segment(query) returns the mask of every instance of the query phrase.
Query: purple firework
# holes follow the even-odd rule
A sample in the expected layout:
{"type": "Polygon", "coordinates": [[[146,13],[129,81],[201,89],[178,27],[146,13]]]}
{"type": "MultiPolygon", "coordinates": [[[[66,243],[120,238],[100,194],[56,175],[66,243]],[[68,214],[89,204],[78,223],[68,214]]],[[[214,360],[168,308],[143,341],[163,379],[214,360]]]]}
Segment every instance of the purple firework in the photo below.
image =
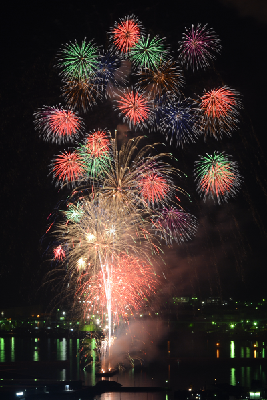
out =
{"type": "Polygon", "coordinates": [[[185,241],[190,240],[196,234],[197,228],[197,221],[196,217],[192,215],[174,207],[169,208],[165,208],[161,210],[160,215],[155,224],[163,234],[162,234],[167,244],[172,244],[174,241],[180,244],[185,241]]]}
{"type": "Polygon", "coordinates": [[[219,53],[221,49],[220,40],[216,34],[212,29],[208,29],[206,23],[203,27],[199,23],[195,29],[194,25],[190,28],[186,28],[186,30],[183,34],[182,41],[177,42],[180,46],[178,50],[180,52],[179,59],[182,65],[184,65],[187,69],[192,68],[193,72],[196,69],[204,69],[210,65],[210,61],[215,58],[214,53],[219,53]]]}

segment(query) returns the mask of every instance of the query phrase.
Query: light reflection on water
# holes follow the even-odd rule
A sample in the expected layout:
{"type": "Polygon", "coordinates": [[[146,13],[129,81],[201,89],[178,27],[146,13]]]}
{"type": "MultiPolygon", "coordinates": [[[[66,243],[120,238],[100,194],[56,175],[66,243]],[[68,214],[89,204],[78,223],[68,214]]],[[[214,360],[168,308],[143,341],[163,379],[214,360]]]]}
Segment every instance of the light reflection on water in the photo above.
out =
{"type": "Polygon", "coordinates": [[[236,386],[236,370],[235,368],[231,368],[230,371],[230,385],[235,386],[236,386]]]}
{"type": "MultiPolygon", "coordinates": [[[[124,387],[131,386],[153,386],[170,387],[174,390],[185,389],[192,385],[196,390],[215,381],[232,385],[250,386],[252,380],[261,380],[263,385],[267,384],[266,375],[267,365],[265,365],[265,342],[258,340],[253,340],[222,338],[221,342],[208,338],[194,338],[190,337],[168,342],[162,348],[156,360],[146,368],[138,369],[129,369],[108,379],[121,383],[124,387]]],[[[82,379],[87,386],[95,385],[100,378],[95,376],[96,366],[96,355],[94,338],[91,343],[93,363],[90,372],[82,369],[79,360],[79,348],[81,340],[73,338],[23,338],[15,335],[14,337],[0,337],[0,362],[43,361],[68,361],[70,366],[59,369],[54,368],[49,377],[53,374],[53,378],[63,380],[74,379],[82,379]]],[[[147,400],[165,400],[162,393],[153,394],[149,392],[147,400]]],[[[139,394],[129,393],[121,393],[122,400],[131,400],[139,394]]],[[[101,400],[107,400],[102,395],[101,400]]]]}
{"type": "Polygon", "coordinates": [[[231,341],[230,344],[230,358],[235,358],[235,346],[234,341],[231,341]]]}
{"type": "Polygon", "coordinates": [[[14,362],[15,360],[15,337],[11,337],[11,362],[14,362]]]}
{"type": "Polygon", "coordinates": [[[115,393],[104,393],[100,395],[102,396],[97,396],[95,397],[99,400],[140,400],[140,396],[143,400],[168,400],[168,394],[162,393],[119,393],[113,392],[115,393]]]}
{"type": "Polygon", "coordinates": [[[5,342],[4,338],[0,338],[0,362],[5,362],[5,342]]]}

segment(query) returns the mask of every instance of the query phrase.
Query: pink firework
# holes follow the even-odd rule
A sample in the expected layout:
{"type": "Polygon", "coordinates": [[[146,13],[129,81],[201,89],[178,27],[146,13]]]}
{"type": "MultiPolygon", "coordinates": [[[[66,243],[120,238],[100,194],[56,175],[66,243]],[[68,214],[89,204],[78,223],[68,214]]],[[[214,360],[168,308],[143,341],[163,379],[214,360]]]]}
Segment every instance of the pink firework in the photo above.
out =
{"type": "Polygon", "coordinates": [[[61,245],[57,246],[53,251],[54,255],[54,259],[57,260],[62,261],[65,256],[65,252],[61,245]]]}
{"type": "Polygon", "coordinates": [[[149,118],[150,114],[150,104],[148,100],[143,93],[137,91],[132,90],[123,92],[119,100],[117,100],[117,105],[118,109],[123,116],[123,120],[129,124],[130,128],[135,127],[142,128],[147,126],[147,122],[149,118]]]}
{"type": "Polygon", "coordinates": [[[83,124],[82,119],[78,117],[77,113],[70,109],[66,109],[46,106],[38,111],[34,114],[35,120],[34,119],[35,127],[40,133],[42,137],[46,140],[59,143],[63,143],[67,141],[70,141],[77,137],[83,129],[83,124]]]}
{"type": "Polygon", "coordinates": [[[128,53],[131,48],[136,45],[141,35],[141,25],[137,18],[133,15],[124,18],[120,20],[120,23],[115,23],[115,27],[111,29],[111,33],[113,41],[113,44],[116,50],[118,50],[122,53],[128,53]]]}
{"type": "Polygon", "coordinates": [[[80,179],[83,173],[82,160],[77,152],[71,152],[68,150],[55,157],[54,161],[52,165],[52,170],[54,179],[58,179],[59,183],[62,185],[66,183],[70,183],[73,184],[80,179]]]}
{"type": "Polygon", "coordinates": [[[156,203],[162,202],[166,198],[169,191],[169,185],[167,179],[156,172],[152,170],[152,171],[147,170],[147,173],[138,181],[141,193],[141,195],[145,201],[154,206],[155,202],[156,203]]]}
{"type": "MultiPolygon", "coordinates": [[[[110,267],[110,275],[108,284],[110,288],[111,307],[113,318],[117,319],[121,316],[127,318],[127,313],[141,308],[151,294],[155,292],[159,284],[159,279],[150,265],[135,257],[124,254],[120,255],[116,263],[110,267]]],[[[105,311],[107,300],[106,289],[107,281],[106,284],[101,271],[96,275],[88,277],[87,273],[84,273],[79,280],[80,285],[76,294],[78,298],[84,300],[85,309],[83,310],[85,314],[93,315],[97,311],[105,311]]]]}
{"type": "Polygon", "coordinates": [[[207,23],[202,27],[199,23],[195,29],[194,24],[191,28],[187,28],[183,36],[182,41],[178,42],[180,46],[179,49],[180,54],[179,57],[181,64],[186,66],[186,68],[192,68],[193,72],[196,69],[204,69],[209,66],[211,61],[215,58],[215,53],[219,53],[221,49],[220,40],[216,34],[212,29],[207,29],[207,23]]]}
{"type": "Polygon", "coordinates": [[[155,223],[155,227],[158,228],[160,233],[164,238],[166,242],[171,244],[174,241],[181,243],[185,241],[189,240],[196,234],[197,226],[197,219],[192,215],[174,207],[164,208],[160,213],[159,217],[155,223]]]}

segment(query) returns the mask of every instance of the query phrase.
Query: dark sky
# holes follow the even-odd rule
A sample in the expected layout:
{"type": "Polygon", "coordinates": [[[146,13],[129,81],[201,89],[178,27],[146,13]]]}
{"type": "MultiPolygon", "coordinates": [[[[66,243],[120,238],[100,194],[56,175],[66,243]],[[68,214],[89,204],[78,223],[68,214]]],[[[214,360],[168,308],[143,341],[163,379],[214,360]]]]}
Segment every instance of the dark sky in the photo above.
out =
{"type": "MultiPolygon", "coordinates": [[[[264,1],[205,0],[167,1],[84,2],[56,1],[9,3],[2,11],[2,71],[1,96],[1,226],[2,230],[0,276],[0,306],[24,305],[45,301],[44,291],[37,291],[48,266],[43,257],[47,240],[40,241],[47,227],[47,218],[62,197],[48,176],[51,158],[63,148],[41,141],[33,126],[33,112],[44,105],[57,105],[60,101],[60,81],[54,68],[55,56],[60,46],[69,41],[95,38],[97,44],[105,46],[107,37],[106,32],[114,22],[128,14],[134,13],[143,23],[148,32],[165,37],[175,54],[185,26],[199,23],[208,23],[219,36],[222,42],[222,52],[215,62],[215,68],[195,75],[186,72],[185,94],[201,94],[204,88],[210,89],[225,84],[241,92],[244,107],[241,113],[240,129],[230,138],[226,137],[221,141],[199,139],[197,143],[181,149],[169,148],[178,158],[179,166],[188,176],[188,180],[180,184],[189,190],[193,201],[184,206],[199,219],[199,230],[193,241],[178,248],[166,249],[167,266],[165,272],[167,277],[165,291],[179,295],[196,294],[203,297],[213,295],[255,298],[265,296],[266,268],[266,203],[267,197],[265,147],[266,123],[266,80],[265,45],[267,30],[267,11],[264,1]],[[198,155],[213,149],[225,151],[238,161],[244,182],[238,195],[227,204],[220,206],[200,201],[196,193],[192,174],[194,161],[198,155]]],[[[108,115],[109,107],[98,106],[85,118],[88,130],[99,127],[108,127],[112,132],[121,121],[116,114],[108,115]]],[[[164,140],[163,136],[155,134],[155,141],[164,140]]]]}

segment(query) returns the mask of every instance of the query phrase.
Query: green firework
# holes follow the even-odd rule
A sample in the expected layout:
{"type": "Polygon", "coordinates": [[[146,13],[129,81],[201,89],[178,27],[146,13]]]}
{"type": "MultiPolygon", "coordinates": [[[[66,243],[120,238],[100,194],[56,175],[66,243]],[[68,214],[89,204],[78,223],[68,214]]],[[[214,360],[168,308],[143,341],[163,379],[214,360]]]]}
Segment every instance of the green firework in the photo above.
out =
{"type": "Polygon", "coordinates": [[[163,39],[161,39],[157,36],[151,39],[149,34],[147,37],[142,36],[134,47],[130,50],[130,59],[137,67],[153,69],[157,67],[161,61],[166,59],[167,51],[164,45],[163,39]]]}
{"type": "Polygon", "coordinates": [[[78,150],[78,151],[81,156],[83,160],[83,162],[84,176],[88,179],[101,179],[103,176],[105,171],[110,168],[111,158],[109,151],[107,151],[98,156],[93,153],[93,152],[89,150],[87,145],[81,145],[78,150]]]}
{"type": "Polygon", "coordinates": [[[205,200],[209,198],[217,200],[219,204],[228,200],[228,198],[234,196],[237,192],[243,179],[239,173],[239,171],[237,163],[231,160],[231,157],[223,152],[221,153],[215,151],[213,155],[206,154],[206,156],[199,156],[200,160],[195,162],[195,179],[197,183],[197,190],[201,196],[205,200]]]}
{"type": "Polygon", "coordinates": [[[65,212],[66,216],[68,220],[77,223],[79,223],[81,219],[84,212],[83,208],[81,203],[77,202],[76,204],[69,204],[68,211],[65,212]]]}
{"type": "Polygon", "coordinates": [[[75,39],[74,43],[71,42],[67,44],[60,50],[59,55],[59,61],[58,65],[62,70],[62,75],[67,78],[85,79],[91,76],[96,70],[99,63],[99,54],[97,46],[90,40],[87,44],[85,38],[82,42],[80,47],[75,39]]]}

